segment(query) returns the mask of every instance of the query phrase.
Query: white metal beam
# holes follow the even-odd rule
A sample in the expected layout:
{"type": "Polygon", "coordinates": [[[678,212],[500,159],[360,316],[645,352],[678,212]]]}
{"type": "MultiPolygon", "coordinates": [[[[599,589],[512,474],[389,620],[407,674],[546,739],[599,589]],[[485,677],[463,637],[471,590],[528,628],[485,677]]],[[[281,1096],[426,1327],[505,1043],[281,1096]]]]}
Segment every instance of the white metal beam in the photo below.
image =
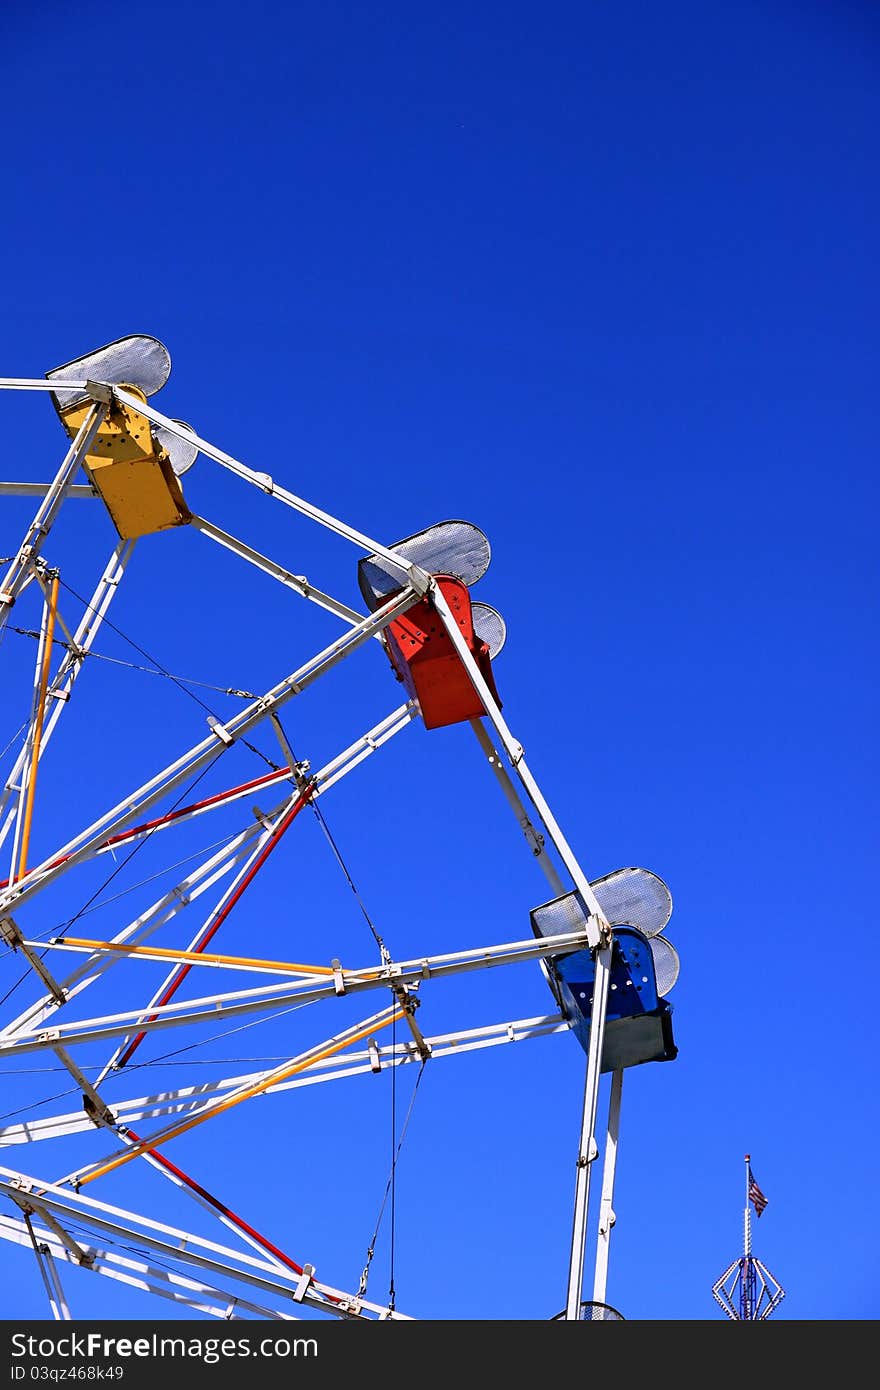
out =
{"type": "Polygon", "coordinates": [[[513,736],[467,645],[438,583],[432,578],[429,592],[431,601],[441,619],[453,645],[480,700],[501,741],[512,767],[524,787],[563,863],[570,874],[590,913],[587,925],[590,946],[595,948],[607,938],[609,926],[588,880],[572,851],[525,761],[523,747],[513,736]]]}
{"type": "Polygon", "coordinates": [[[595,952],[595,972],[581,1129],[576,1170],[576,1178],[566,1311],[566,1320],[579,1320],[583,1289],[586,1231],[592,1165],[599,1153],[595,1135],[601,1060],[610,978],[612,946],[605,946],[595,952]]]}
{"type": "MultiPolygon", "coordinates": [[[[114,944],[140,944],[184,907],[195,901],[212,887],[245,856],[250,842],[260,831],[260,826],[255,822],[229,841],[112,938],[114,944]]],[[[66,1003],[93,983],[108,969],[119,962],[120,956],[109,951],[90,952],[85,962],[57,983],[66,1003]]],[[[0,1031],[0,1040],[12,1036],[29,1024],[36,1026],[54,1014],[59,1005],[57,998],[47,993],[30,1005],[0,1031]]],[[[45,942],[40,942],[41,949],[47,949],[45,942]]]]}
{"type": "MultiPolygon", "coordinates": [[[[586,934],[582,931],[437,956],[384,966],[342,971],[346,994],[351,995],[378,988],[394,988],[404,984],[417,988],[422,981],[543,958],[547,955],[586,949],[586,934]]],[[[245,1014],[337,997],[335,982],[327,983],[325,977],[306,977],[298,988],[290,988],[286,983],[157,1006],[153,1011],[156,1017],[139,1025],[146,1032],[206,1021],[216,1022],[245,1014]]],[[[132,1024],[141,1017],[142,1008],[59,1025],[51,1029],[23,1031],[0,1040],[0,1058],[36,1052],[119,1036],[131,1030],[132,1024]]]]}
{"type": "MultiPolygon", "coordinates": [[[[225,1320],[236,1319],[240,1316],[238,1309],[251,1313],[257,1318],[295,1320],[295,1315],[274,1310],[213,1286],[208,1286],[162,1267],[135,1260],[95,1246],[86,1246],[89,1263],[81,1267],[91,1272],[115,1280],[144,1292],[156,1295],[209,1316],[225,1320]],[[219,1297],[220,1302],[213,1304],[204,1300],[219,1297]]],[[[10,1243],[25,1246],[31,1244],[23,1223],[0,1214],[0,1238],[10,1243]]],[[[41,1245],[58,1261],[78,1265],[53,1233],[41,1230],[37,1234],[41,1245]]]]}
{"type": "MultiPolygon", "coordinates": [[[[169,433],[179,438],[239,477],[338,535],[350,541],[367,553],[376,553],[390,563],[400,572],[402,579],[420,593],[424,593],[428,576],[418,567],[388,548],[277,484],[269,474],[253,470],[177,421],[166,416],[144,401],[118,386],[112,385],[111,392],[113,398],[132,409],[155,425],[160,425],[169,433]]],[[[58,382],[29,378],[0,378],[0,389],[32,391],[58,391],[58,382]]],[[[93,392],[94,382],[64,381],[64,389],[93,392]]]]}
{"type": "MultiPolygon", "coordinates": [[[[52,488],[52,483],[43,483],[0,481],[0,496],[19,496],[46,497],[52,488]]],[[[96,499],[100,496],[96,489],[89,484],[83,485],[72,484],[66,491],[65,498],[96,499]]]]}
{"type": "MultiPolygon", "coordinates": [[[[71,646],[66,652],[49,686],[48,697],[52,704],[52,711],[45,723],[41,742],[40,757],[44,754],[55,727],[71,694],[72,688],[118,587],[135,545],[135,541],[123,541],[114,549],[74,634],[71,646]]],[[[24,768],[28,754],[26,745],[19,754],[0,796],[0,818],[2,818],[12,792],[19,790],[18,780],[24,768]]],[[[13,818],[11,813],[0,829],[0,846],[3,843],[13,818]]]]}
{"type": "MultiPolygon", "coordinates": [[[[432,1061],[462,1056],[472,1051],[526,1041],[570,1031],[570,1025],[560,1014],[554,1014],[428,1036],[426,1040],[432,1061]]],[[[267,1096],[307,1086],[369,1074],[422,1060],[414,1041],[404,1040],[395,1044],[355,1051],[329,1058],[295,1077],[272,1085],[264,1092],[267,1096]]],[[[183,1116],[208,1097],[222,1095],[235,1088],[256,1081],[260,1074],[253,1072],[175,1089],[166,1089],[154,1095],[113,1101],[113,1111],[121,1125],[169,1115],[183,1116]]],[[[46,1139],[67,1138],[74,1134],[93,1131],[93,1124],[80,1108],[73,1112],[21,1121],[0,1129],[0,1147],[39,1142],[46,1139]]]]}
{"type": "Polygon", "coordinates": [[[107,406],[101,403],[95,403],[84,419],[50,487],[27,530],[21,545],[0,586],[0,631],[5,624],[18,595],[24,586],[25,579],[39,558],[42,546],[53,524],[64,498],[83,459],[87,453],[106,414],[107,406]]]}
{"type": "Polygon", "coordinates": [[[207,1120],[246,1100],[263,1094],[273,1080],[281,1080],[296,1072],[304,1070],[312,1063],[343,1049],[351,1042],[359,1041],[372,1030],[380,1029],[395,1020],[402,1012],[396,1002],[390,1006],[276,1066],[259,1074],[256,1080],[236,1088],[224,1096],[211,1098],[198,1107],[183,1121],[175,1121],[150,1135],[139,1139],[133,1147],[128,1144],[77,1170],[63,1179],[78,1188],[148,1150],[161,1146],[181,1132],[207,1120]]]}
{"type": "MultiPolygon", "coordinates": [[[[282,1276],[270,1261],[217,1243],[209,1239],[81,1194],[69,1192],[59,1185],[0,1167],[0,1191],[18,1204],[24,1196],[28,1204],[34,1206],[45,1221],[47,1212],[58,1223],[59,1218],[90,1226],[111,1236],[161,1254],[174,1266],[182,1264],[218,1274],[224,1279],[235,1279],[288,1300],[293,1300],[297,1275],[282,1276]]],[[[388,1310],[318,1280],[314,1280],[302,1301],[312,1307],[340,1318],[364,1317],[364,1312],[407,1320],[406,1315],[388,1310]]]]}
{"type": "Polygon", "coordinates": [[[353,625],[360,623],[364,615],[311,585],[305,576],[295,575],[234,536],[198,515],[192,515],[190,524],[199,532],[276,580],[294,592],[353,625]]]}
{"type": "Polygon", "coordinates": [[[38,891],[87,857],[110,836],[121,831],[162,798],[220,756],[228,747],[363,644],[414,603],[415,597],[411,590],[404,590],[261,697],[250,704],[222,726],[216,725],[211,734],[121,801],[102,817],[0,894],[0,912],[27,901],[38,891]]]}
{"type": "Polygon", "coordinates": [[[607,1124],[607,1132],[603,1171],[603,1181],[599,1213],[596,1260],[594,1278],[593,1301],[604,1304],[606,1299],[611,1233],[616,1217],[613,1207],[613,1197],[618,1146],[623,1077],[623,1069],[616,1069],[612,1075],[607,1124]]]}
{"type": "MultiPolygon", "coordinates": [[[[243,859],[253,838],[260,833],[260,824],[251,824],[229,840],[227,844],[111,939],[113,944],[140,944],[184,907],[198,898],[243,859]]],[[[400,707],[329,762],[316,775],[315,797],[319,797],[409,724],[418,713],[416,706],[411,702],[400,707]]],[[[108,951],[90,954],[89,960],[59,983],[65,1000],[73,998],[121,958],[108,951]]],[[[44,996],[0,1031],[0,1038],[16,1033],[27,1023],[43,1022],[59,1007],[57,998],[50,994],[44,996]]],[[[234,788],[227,799],[213,802],[211,807],[193,811],[197,815],[251,794],[252,787],[234,788]]],[[[285,768],[274,778],[266,778],[265,787],[291,779],[285,768]]],[[[275,820],[284,802],[266,813],[266,820],[275,820]]],[[[112,846],[105,843],[96,850],[96,854],[108,851],[112,846]]],[[[160,825],[142,834],[155,833],[168,827],[160,825]]],[[[184,816],[167,824],[181,824],[184,816]]]]}

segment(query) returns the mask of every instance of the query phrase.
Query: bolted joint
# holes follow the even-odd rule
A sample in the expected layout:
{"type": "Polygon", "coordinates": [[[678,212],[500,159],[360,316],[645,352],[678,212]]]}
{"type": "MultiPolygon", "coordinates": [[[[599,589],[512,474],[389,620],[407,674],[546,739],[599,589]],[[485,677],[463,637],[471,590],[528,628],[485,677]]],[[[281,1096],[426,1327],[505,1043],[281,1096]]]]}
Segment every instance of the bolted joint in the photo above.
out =
{"type": "Polygon", "coordinates": [[[17,925],[11,917],[0,919],[0,938],[8,944],[13,950],[17,950],[23,939],[17,925]]]}
{"type": "Polygon", "coordinates": [[[613,940],[613,932],[609,923],[599,914],[592,913],[587,917],[586,926],[587,943],[592,950],[599,950],[609,947],[613,940]]]}
{"type": "Polygon", "coordinates": [[[530,824],[524,828],[524,834],[527,842],[531,847],[533,855],[539,858],[544,851],[545,843],[545,837],[530,824]]]}
{"type": "Polygon", "coordinates": [[[94,1099],[84,1092],[82,1098],[84,1111],[93,1124],[99,1127],[114,1127],[116,1123],[116,1118],[112,1111],[105,1105],[98,1106],[94,1099]]]}
{"type": "Polygon", "coordinates": [[[296,1288],[292,1294],[292,1298],[298,1302],[302,1302],[313,1280],[315,1268],[312,1264],[304,1264],[303,1270],[296,1288]]]}
{"type": "Polygon", "coordinates": [[[419,597],[424,597],[435,583],[431,575],[415,564],[402,567],[406,570],[410,586],[419,597]]]}
{"type": "Polygon", "coordinates": [[[580,1169],[587,1167],[598,1158],[598,1146],[594,1137],[590,1138],[587,1154],[579,1153],[576,1166],[580,1169]]]}
{"type": "Polygon", "coordinates": [[[235,741],[234,737],[225,726],[216,717],[208,715],[207,720],[208,725],[211,731],[224,746],[231,746],[235,741]]]}
{"type": "Polygon", "coordinates": [[[110,384],[86,379],[86,393],[95,401],[105,405],[109,405],[113,402],[114,392],[113,388],[110,384]]]}

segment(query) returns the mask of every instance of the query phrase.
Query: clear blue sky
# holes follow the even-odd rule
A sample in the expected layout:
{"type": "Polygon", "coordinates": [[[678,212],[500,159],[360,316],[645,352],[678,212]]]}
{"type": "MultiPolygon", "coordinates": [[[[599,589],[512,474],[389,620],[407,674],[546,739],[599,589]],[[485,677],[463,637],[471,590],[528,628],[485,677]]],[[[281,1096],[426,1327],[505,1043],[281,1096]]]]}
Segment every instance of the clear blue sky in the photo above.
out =
{"type": "MultiPolygon", "coordinates": [[[[2,19],[3,275],[0,375],[33,376],[125,333],[155,333],[171,350],[173,375],[155,405],[290,489],[386,543],[447,516],[473,519],[491,538],[493,562],[475,594],[504,612],[509,639],[495,670],[506,717],[589,878],[641,864],[669,883],[682,976],[671,996],[679,1058],[626,1073],[608,1300],[630,1320],[719,1320],[710,1286],[741,1249],[744,1153],[770,1203],[754,1230],[754,1250],[788,1291],[776,1320],[877,1318],[876,926],[872,907],[876,867],[878,176],[880,18],[869,3],[465,4],[96,4],[18,4],[2,19]]],[[[394,1268],[397,1308],[421,1319],[548,1319],[564,1305],[584,1056],[573,1037],[556,1036],[428,1064],[397,1169],[394,1268]]],[[[371,916],[396,958],[528,937],[530,909],[550,896],[468,730],[412,726],[326,797],[321,807],[371,916]]],[[[329,1284],[356,1287],[389,1172],[390,1078],[368,1076],[252,1102],[175,1141],[168,1155],[329,1284]]],[[[168,671],[215,685],[263,691],[339,634],[339,624],[186,530],[141,540],[110,617],[168,671]]],[[[98,661],[87,668],[41,771],[33,837],[43,855],[204,734],[204,711],[168,681],[98,661]]],[[[218,949],[355,965],[375,960],[372,937],[312,815],[295,827],[216,941],[218,949]]],[[[194,509],[355,606],[357,553],[201,458],[184,481],[194,509]]],[[[118,1077],[109,1100],[246,1069],[238,1059],[288,1056],[368,1013],[375,997],[326,1004],[118,1077]]],[[[400,691],[374,643],[285,713],[297,754],[319,765],[399,704],[400,691]]],[[[428,1034],[546,1013],[553,1003],[536,965],[426,984],[418,1022],[428,1034]]],[[[3,478],[49,479],[65,441],[47,397],[2,393],[3,478]]],[[[115,539],[99,503],[69,502],[45,552],[73,592],[87,596],[115,539]]],[[[152,1171],[133,1163],[104,1180],[103,1199],[232,1240],[152,1171]]],[[[171,1306],[75,1271],[65,1281],[75,1317],[171,1317],[171,1306]]],[[[5,1150],[0,1164],[52,1179],[108,1150],[100,1135],[5,1150]]],[[[12,632],[3,641],[2,745],[26,714],[34,643],[12,632]]],[[[72,874],[20,915],[27,934],[51,934],[107,877],[72,874]]],[[[48,1315],[36,1267],[28,1252],[3,1244],[4,1318],[48,1315]]],[[[144,849],[99,901],[197,851],[215,835],[206,825],[144,849]]],[[[157,880],[83,918],[91,936],[109,936],[157,896],[157,880]]],[[[68,1090],[66,1074],[5,1076],[3,1114],[68,1090]]],[[[0,499],[0,552],[11,555],[34,508],[28,500],[0,499]]],[[[103,1008],[138,1006],[162,975],[132,966],[103,1008]]],[[[205,795],[266,766],[238,748],[199,787],[205,795]]],[[[387,1300],[390,1240],[386,1210],[368,1293],[387,1300]]],[[[141,1063],[198,1038],[179,1031],[142,1048],[141,1063]]],[[[146,664],[114,631],[96,644],[103,654],[146,664]]],[[[415,1067],[397,1074],[398,1124],[410,1103],[415,1067]]],[[[183,913],[161,938],[180,946],[195,926],[183,913]]],[[[39,617],[32,591],[13,620],[32,627],[39,617]]],[[[194,687],[222,715],[242,702],[194,687]]],[[[3,990],[19,977],[19,960],[0,961],[3,990]]],[[[32,1113],[78,1108],[75,1092],[32,1113]]],[[[217,832],[244,823],[244,805],[217,832]]]]}

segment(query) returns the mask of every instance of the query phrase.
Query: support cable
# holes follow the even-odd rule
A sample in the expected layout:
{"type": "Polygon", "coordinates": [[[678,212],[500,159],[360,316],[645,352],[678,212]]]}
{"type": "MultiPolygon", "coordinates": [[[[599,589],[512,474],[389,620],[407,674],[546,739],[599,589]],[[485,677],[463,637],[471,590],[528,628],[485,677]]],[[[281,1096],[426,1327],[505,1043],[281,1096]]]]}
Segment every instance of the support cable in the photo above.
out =
{"type": "MultiPolygon", "coordinates": [[[[396,1234],[396,1168],[401,1146],[426,1060],[423,1056],[416,1080],[406,1120],[398,1143],[397,1136],[396,1065],[392,1065],[391,1078],[391,1168],[374,1235],[368,1247],[366,1264],[361,1276],[359,1296],[365,1293],[379,1228],[386,1205],[390,1195],[390,1259],[389,1312],[395,1312],[396,1300],[394,1277],[394,1265],[396,1234]]],[[[368,910],[316,799],[312,799],[312,808],[337,862],[355,898],[379,950],[383,964],[391,965],[392,957],[368,910]]],[[[396,1045],[396,1014],[392,1020],[392,1056],[396,1045]]],[[[406,1000],[395,991],[399,1000],[406,1009],[406,1000]]]]}
{"type": "MultiPolygon", "coordinates": [[[[155,666],[160,673],[172,681],[186,696],[194,701],[212,717],[219,718],[215,711],[193,691],[187,688],[180,679],[167,670],[157,659],[126,634],[105,615],[102,622],[155,666]]],[[[279,765],[275,763],[257,747],[243,737],[239,741],[254,753],[274,771],[280,770],[279,765]]],[[[87,609],[94,612],[94,607],[62,579],[61,585],[87,609]]]]}
{"type": "MultiPolygon", "coordinates": [[[[393,1155],[391,1171],[388,1178],[373,1233],[368,1246],[365,1265],[361,1275],[358,1291],[358,1297],[365,1295],[376,1245],[387,1202],[392,1189],[393,1174],[397,1164],[413,1111],[416,1097],[426,1063],[423,1059],[418,1070],[407,1112],[397,1145],[396,1151],[393,1155]]],[[[392,1062],[392,1079],[396,1072],[396,1064],[392,1062]]]]}
{"type": "Polygon", "coordinates": [[[311,804],[315,817],[358,904],[361,912],[380,951],[382,962],[387,965],[391,962],[391,957],[382,937],[378,931],[338,847],[316,798],[312,798],[311,804]]]}
{"type": "MultiPolygon", "coordinates": [[[[87,651],[79,651],[75,644],[62,638],[53,637],[52,644],[63,647],[69,654],[101,661],[143,673],[165,678],[180,686],[198,686],[221,694],[243,698],[250,701],[260,697],[254,692],[234,687],[221,687],[212,683],[173,674],[157,666],[149,667],[110,656],[91,649],[87,651]]],[[[34,639],[39,639],[40,634],[37,630],[8,625],[8,631],[34,639]]]]}
{"type": "Polygon", "coordinates": [[[322,812],[316,801],[312,801],[312,806],[317,820],[350,887],[378,947],[384,964],[390,963],[391,956],[367,909],[322,812]]]}
{"type": "MultiPolygon", "coordinates": [[[[396,1169],[397,1165],[396,1134],[396,1088],[397,1066],[391,1068],[391,1162],[389,1264],[389,1309],[392,1313],[395,1308],[395,1284],[394,1280],[396,1240],[396,1169]]],[[[396,1050],[396,1026],[392,1023],[392,1055],[396,1050]]]]}

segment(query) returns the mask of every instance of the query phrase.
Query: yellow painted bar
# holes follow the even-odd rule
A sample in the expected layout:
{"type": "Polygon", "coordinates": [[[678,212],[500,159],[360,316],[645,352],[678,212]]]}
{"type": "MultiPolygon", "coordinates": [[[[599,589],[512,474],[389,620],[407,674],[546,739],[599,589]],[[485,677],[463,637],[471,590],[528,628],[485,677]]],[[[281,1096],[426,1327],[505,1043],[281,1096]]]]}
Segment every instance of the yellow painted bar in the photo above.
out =
{"type": "Polygon", "coordinates": [[[245,968],[270,968],[308,975],[332,976],[334,972],[332,967],[321,966],[189,951],[91,940],[65,936],[64,943],[94,950],[114,951],[125,954],[192,964],[207,963],[233,965],[245,968]]]}
{"type": "Polygon", "coordinates": [[[54,632],[58,602],[60,577],[56,574],[51,583],[45,645],[41,667],[38,701],[26,801],[18,877],[25,876],[32,820],[37,773],[40,754],[54,632]]]}
{"type": "Polygon", "coordinates": [[[118,1168],[146,1152],[154,1152],[171,1140],[194,1128],[203,1122],[232,1108],[236,1105],[263,1092],[279,1082],[308,1069],[317,1063],[376,1032],[378,1027],[384,1027],[404,1017],[405,1009],[394,1010],[385,1023],[378,1025],[374,1023],[342,1041],[326,1048],[314,1056],[274,1073],[208,1111],[178,1126],[156,1140],[141,1142],[123,1154],[99,1167],[75,1184],[78,1188],[118,1168]]]}

